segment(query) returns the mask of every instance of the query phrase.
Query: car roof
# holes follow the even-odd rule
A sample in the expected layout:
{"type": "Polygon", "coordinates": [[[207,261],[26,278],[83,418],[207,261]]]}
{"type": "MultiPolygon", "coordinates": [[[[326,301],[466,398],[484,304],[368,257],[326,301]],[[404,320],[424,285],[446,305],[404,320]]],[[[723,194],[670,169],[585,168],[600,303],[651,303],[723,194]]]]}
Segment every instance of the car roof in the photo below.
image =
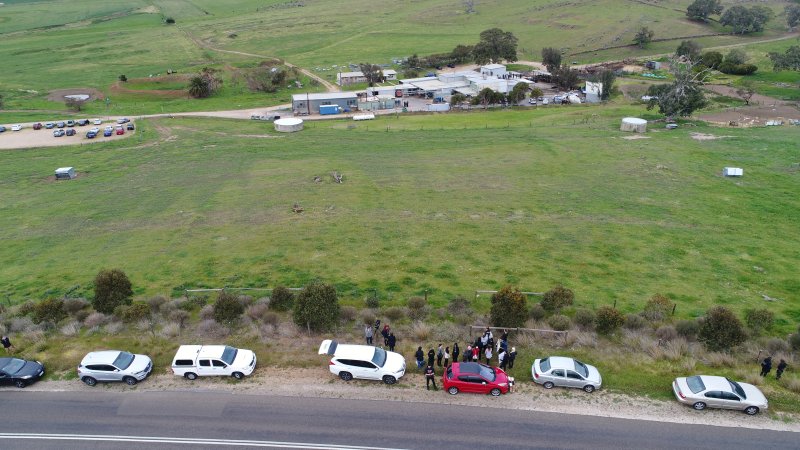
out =
{"type": "Polygon", "coordinates": [[[81,362],[81,365],[94,364],[112,364],[122,351],[116,350],[107,350],[105,351],[101,351],[91,352],[86,355],[81,362]]]}
{"type": "Polygon", "coordinates": [[[334,340],[327,340],[322,342],[320,349],[320,354],[327,354],[339,359],[350,359],[371,360],[375,353],[375,347],[370,345],[346,344],[340,344],[334,340]]]}
{"type": "Polygon", "coordinates": [[[458,374],[467,373],[480,374],[480,367],[490,367],[483,364],[472,362],[454,362],[452,365],[454,373],[458,374]]]}
{"type": "Polygon", "coordinates": [[[225,350],[226,346],[222,345],[183,345],[179,347],[174,359],[191,359],[193,360],[198,357],[213,358],[220,358],[225,350]]]}
{"type": "Polygon", "coordinates": [[[719,376],[713,376],[701,375],[700,377],[707,390],[724,391],[728,392],[732,392],[731,386],[727,378],[719,376]]]}
{"type": "Polygon", "coordinates": [[[551,368],[560,369],[568,369],[575,370],[575,363],[573,358],[565,357],[554,356],[548,358],[549,363],[550,361],[551,368]]]}

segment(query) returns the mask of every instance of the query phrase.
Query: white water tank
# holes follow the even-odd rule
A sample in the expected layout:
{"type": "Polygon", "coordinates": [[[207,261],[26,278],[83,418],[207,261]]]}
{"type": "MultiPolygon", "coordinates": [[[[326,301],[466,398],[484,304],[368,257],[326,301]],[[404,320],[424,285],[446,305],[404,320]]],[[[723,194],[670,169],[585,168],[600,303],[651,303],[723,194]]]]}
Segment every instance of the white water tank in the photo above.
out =
{"type": "Polygon", "coordinates": [[[303,120],[298,118],[283,118],[281,119],[275,120],[274,125],[276,131],[283,132],[295,132],[303,130],[303,120]]]}
{"type": "Polygon", "coordinates": [[[645,133],[646,129],[647,121],[643,119],[630,117],[622,118],[622,123],[620,129],[622,131],[645,133]]]}

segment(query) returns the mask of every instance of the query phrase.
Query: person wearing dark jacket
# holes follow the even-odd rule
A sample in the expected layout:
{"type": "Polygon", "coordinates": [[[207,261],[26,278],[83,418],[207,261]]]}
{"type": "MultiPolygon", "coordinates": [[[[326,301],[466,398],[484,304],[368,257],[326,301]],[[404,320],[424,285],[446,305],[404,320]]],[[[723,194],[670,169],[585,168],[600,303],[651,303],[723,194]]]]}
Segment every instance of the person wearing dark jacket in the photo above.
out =
{"type": "Polygon", "coordinates": [[[428,358],[428,366],[433,366],[435,357],[435,352],[433,348],[431,348],[427,354],[428,358]]]}
{"type": "Polygon", "coordinates": [[[508,355],[508,367],[509,369],[513,369],[515,359],[517,355],[517,353],[515,347],[512,347],[511,350],[508,355]]]}
{"type": "Polygon", "coordinates": [[[393,333],[394,332],[390,332],[388,338],[388,346],[390,351],[394,351],[396,343],[396,338],[393,333]]]}
{"type": "Polygon", "coordinates": [[[12,344],[9,337],[7,336],[3,336],[0,340],[7,354],[8,353],[12,353],[15,349],[15,348],[12,344]]]}
{"type": "Polygon", "coordinates": [[[415,357],[418,369],[422,369],[424,364],[424,358],[425,356],[421,346],[419,346],[418,349],[415,354],[415,357]]]}
{"type": "Polygon", "coordinates": [[[780,381],[781,377],[787,366],[787,364],[784,359],[781,359],[777,367],[776,374],[776,379],[780,381]]]}
{"type": "Polygon", "coordinates": [[[463,359],[462,362],[469,362],[470,358],[471,360],[472,352],[472,346],[469,344],[468,343],[465,351],[463,355],[463,359]]]}
{"type": "Polygon", "coordinates": [[[442,365],[442,361],[444,354],[443,348],[442,344],[439,344],[436,355],[437,360],[437,364],[440,368],[442,365]]]}
{"type": "Polygon", "coordinates": [[[765,377],[768,375],[772,368],[772,361],[770,356],[768,356],[762,361],[761,366],[762,369],[760,373],[760,376],[765,377]]]}
{"type": "Polygon", "coordinates": [[[453,362],[458,362],[458,358],[460,353],[460,350],[457,342],[455,342],[453,348],[452,354],[452,358],[453,362]]]}
{"type": "Polygon", "coordinates": [[[434,390],[438,390],[435,381],[435,373],[434,368],[432,364],[430,364],[426,367],[425,371],[426,383],[426,389],[430,391],[430,385],[432,382],[434,390]]]}

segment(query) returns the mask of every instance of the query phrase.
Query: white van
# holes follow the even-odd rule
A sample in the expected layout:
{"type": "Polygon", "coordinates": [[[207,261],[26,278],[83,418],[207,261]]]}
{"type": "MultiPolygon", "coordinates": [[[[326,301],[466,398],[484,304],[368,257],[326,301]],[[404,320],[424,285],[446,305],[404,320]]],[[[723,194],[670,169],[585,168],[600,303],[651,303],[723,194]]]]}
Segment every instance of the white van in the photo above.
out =
{"type": "Polygon", "coordinates": [[[403,356],[397,353],[383,350],[382,348],[366,345],[339,344],[336,340],[324,340],[319,347],[319,355],[332,355],[329,365],[329,370],[343,380],[348,381],[354,378],[376,380],[381,380],[386,384],[395,384],[405,373],[406,365],[403,356]]]}
{"type": "Polygon", "coordinates": [[[241,379],[252,374],[256,366],[257,359],[255,353],[250,350],[233,348],[229,346],[217,345],[181,345],[178,350],[171,365],[174,374],[193,380],[200,376],[232,376],[237,379],[241,379]]]}

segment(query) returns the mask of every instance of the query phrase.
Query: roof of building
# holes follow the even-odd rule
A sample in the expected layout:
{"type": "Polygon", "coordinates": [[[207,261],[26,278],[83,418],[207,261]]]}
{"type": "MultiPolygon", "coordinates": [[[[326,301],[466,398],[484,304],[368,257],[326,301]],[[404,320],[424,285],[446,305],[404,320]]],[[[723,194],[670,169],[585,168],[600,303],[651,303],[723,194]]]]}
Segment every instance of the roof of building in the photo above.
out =
{"type": "Polygon", "coordinates": [[[357,97],[356,93],[347,91],[347,92],[314,93],[304,94],[292,94],[292,101],[319,100],[349,99],[356,99],[357,97]]]}
{"type": "Polygon", "coordinates": [[[354,72],[341,72],[337,74],[337,77],[342,78],[363,77],[364,75],[361,71],[358,71],[354,72]]]}
{"type": "Polygon", "coordinates": [[[506,69],[506,66],[501,64],[490,64],[486,65],[480,67],[483,69],[493,70],[502,69],[506,69]]]}

